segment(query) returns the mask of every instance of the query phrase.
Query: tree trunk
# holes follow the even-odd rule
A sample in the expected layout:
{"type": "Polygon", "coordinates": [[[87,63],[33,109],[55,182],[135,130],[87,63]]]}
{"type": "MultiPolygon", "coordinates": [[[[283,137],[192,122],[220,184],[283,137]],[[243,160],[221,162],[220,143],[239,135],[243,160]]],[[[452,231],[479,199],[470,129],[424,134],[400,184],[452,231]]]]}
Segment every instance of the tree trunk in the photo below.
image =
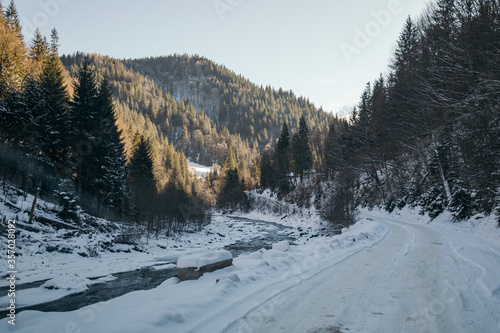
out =
{"type": "Polygon", "coordinates": [[[40,188],[37,188],[37,190],[32,206],[28,223],[31,224],[34,216],[34,211],[36,206],[36,202],[40,191],[40,188]]]}

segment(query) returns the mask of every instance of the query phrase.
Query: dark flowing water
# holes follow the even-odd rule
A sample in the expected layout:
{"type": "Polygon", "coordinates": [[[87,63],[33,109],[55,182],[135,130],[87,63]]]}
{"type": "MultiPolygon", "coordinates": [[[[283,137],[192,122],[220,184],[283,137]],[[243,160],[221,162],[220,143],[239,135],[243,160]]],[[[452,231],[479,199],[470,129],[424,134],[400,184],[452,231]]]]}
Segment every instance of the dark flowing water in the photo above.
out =
{"type": "MultiPolygon", "coordinates": [[[[153,267],[146,267],[138,270],[112,274],[115,279],[111,281],[89,285],[87,290],[81,293],[73,294],[52,302],[19,308],[15,309],[17,313],[26,310],[35,310],[45,312],[63,312],[76,310],[88,305],[109,300],[134,291],[143,290],[147,290],[155,288],[168,279],[173,277],[177,277],[177,268],[157,269],[153,267]]],[[[263,248],[270,249],[272,244],[280,241],[287,240],[291,243],[295,240],[289,235],[292,228],[273,223],[237,217],[230,217],[236,223],[249,223],[255,225],[259,231],[259,236],[254,238],[239,241],[236,243],[226,246],[225,249],[231,252],[234,257],[246,252],[253,252],[263,248]]],[[[30,283],[17,285],[15,290],[20,290],[39,287],[44,284],[47,280],[30,283]]],[[[7,295],[8,287],[0,287],[0,295],[7,295]]],[[[0,318],[6,316],[8,312],[2,309],[0,312],[0,318]]],[[[167,263],[162,261],[162,265],[167,263]]]]}
{"type": "Polygon", "coordinates": [[[291,243],[296,240],[289,235],[292,228],[275,223],[237,217],[231,217],[233,220],[246,223],[250,223],[258,227],[256,228],[264,235],[259,235],[258,237],[246,240],[242,240],[230,245],[225,246],[225,249],[229,251],[233,254],[233,257],[246,252],[254,252],[263,248],[268,249],[272,248],[272,244],[282,241],[287,240],[291,243]]]}

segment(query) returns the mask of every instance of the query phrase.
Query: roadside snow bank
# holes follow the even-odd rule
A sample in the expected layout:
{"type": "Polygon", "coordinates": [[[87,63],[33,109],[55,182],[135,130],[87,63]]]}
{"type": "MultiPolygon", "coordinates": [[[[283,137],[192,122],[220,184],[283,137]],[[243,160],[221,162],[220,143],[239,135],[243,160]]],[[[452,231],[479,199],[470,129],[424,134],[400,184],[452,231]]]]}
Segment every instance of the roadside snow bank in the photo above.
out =
{"type": "MultiPolygon", "coordinates": [[[[235,318],[240,318],[251,309],[291,286],[297,285],[303,280],[311,277],[362,250],[371,247],[384,238],[389,229],[385,224],[365,219],[353,226],[342,235],[331,237],[317,237],[303,245],[290,247],[287,252],[263,249],[253,253],[239,256],[233,260],[233,266],[214,272],[205,274],[198,280],[179,283],[177,278],[167,280],[155,289],[130,293],[109,301],[88,306],[76,311],[60,313],[45,313],[34,311],[23,311],[16,316],[17,320],[16,332],[64,332],[70,322],[73,331],[92,332],[196,332],[219,332],[229,325],[235,318]]],[[[203,265],[198,255],[180,260],[179,266],[203,265]]],[[[0,327],[10,329],[6,318],[0,322],[0,327]]],[[[221,252],[217,259],[228,255],[221,252]]],[[[278,248],[283,249],[285,244],[280,244],[278,248]]]]}
{"type": "Polygon", "coordinates": [[[194,254],[184,256],[179,259],[177,263],[177,268],[189,268],[194,267],[198,268],[216,263],[233,259],[232,255],[229,251],[223,250],[214,251],[194,254]]]}

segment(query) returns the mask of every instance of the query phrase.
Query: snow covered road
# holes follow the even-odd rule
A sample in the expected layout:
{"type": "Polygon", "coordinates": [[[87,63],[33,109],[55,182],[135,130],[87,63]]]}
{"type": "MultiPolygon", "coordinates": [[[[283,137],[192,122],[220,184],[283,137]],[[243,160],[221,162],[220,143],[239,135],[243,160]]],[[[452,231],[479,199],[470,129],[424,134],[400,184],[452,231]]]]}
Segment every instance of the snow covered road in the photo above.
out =
{"type": "Polygon", "coordinates": [[[498,269],[500,265],[500,256],[490,247],[470,241],[465,244],[463,239],[449,235],[430,224],[421,225],[376,218],[390,227],[390,231],[382,241],[370,248],[362,250],[345,260],[285,290],[252,310],[226,328],[224,332],[396,332],[499,332],[500,295],[498,287],[498,269]],[[496,280],[488,278],[488,272],[496,276],[496,280]],[[473,249],[472,252],[459,249],[473,249]],[[481,253],[473,251],[482,249],[481,253]]]}

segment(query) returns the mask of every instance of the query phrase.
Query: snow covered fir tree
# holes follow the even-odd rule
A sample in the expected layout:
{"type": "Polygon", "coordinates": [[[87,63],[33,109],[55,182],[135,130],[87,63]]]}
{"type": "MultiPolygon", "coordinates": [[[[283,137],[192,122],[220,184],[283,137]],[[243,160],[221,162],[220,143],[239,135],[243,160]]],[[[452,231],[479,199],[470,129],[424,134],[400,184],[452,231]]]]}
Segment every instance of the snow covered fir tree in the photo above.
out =
{"type": "MultiPolygon", "coordinates": [[[[62,53],[66,44],[89,49],[67,24],[60,28],[36,27],[26,16],[55,18],[78,8],[94,18],[81,4],[50,0],[33,16],[21,2],[0,0],[0,220],[4,226],[0,240],[6,256],[0,268],[0,291],[0,332],[56,332],[74,329],[83,332],[273,332],[281,328],[291,332],[450,331],[496,332],[500,327],[498,312],[500,304],[500,136],[500,3],[496,0],[434,0],[417,16],[391,2],[382,9],[374,6],[366,29],[352,28],[375,44],[394,27],[383,22],[400,19],[388,62],[356,88],[354,101],[337,114],[316,106],[310,99],[283,88],[259,84],[202,55],[193,54],[124,58],[85,52],[62,53]],[[376,23],[386,30],[372,36],[366,31],[376,23]]],[[[217,0],[213,5],[217,24],[240,30],[243,38],[236,41],[211,41],[227,54],[264,36],[258,36],[259,28],[242,31],[245,6],[262,13],[260,5],[217,0]]],[[[305,52],[325,37],[323,29],[333,22],[314,19],[324,28],[305,26],[298,32],[286,22],[263,52],[271,62],[273,49],[291,44],[305,52]]],[[[324,74],[340,59],[327,63],[317,50],[314,58],[297,60],[296,54],[280,55],[280,62],[291,65],[285,76],[301,77],[314,62],[326,62],[316,81],[334,85],[324,74]]],[[[191,51],[189,29],[212,31],[211,23],[201,20],[169,36],[174,46],[178,33],[191,51]]],[[[321,17],[319,8],[344,10],[349,4],[317,3],[307,7],[321,17]]],[[[118,7],[133,16],[126,5],[115,1],[101,12],[111,16],[118,7]]],[[[268,67],[255,67],[256,56],[246,55],[255,78],[268,67]]],[[[162,3],[180,17],[184,3],[162,3]]],[[[289,10],[306,16],[303,4],[293,3],[289,10]]],[[[346,87],[351,76],[339,70],[346,87]]],[[[355,55],[371,55],[369,45],[355,55]]],[[[139,10],[157,9],[159,5],[146,4],[139,10]]],[[[134,36],[127,48],[139,48],[134,36]]]]}

